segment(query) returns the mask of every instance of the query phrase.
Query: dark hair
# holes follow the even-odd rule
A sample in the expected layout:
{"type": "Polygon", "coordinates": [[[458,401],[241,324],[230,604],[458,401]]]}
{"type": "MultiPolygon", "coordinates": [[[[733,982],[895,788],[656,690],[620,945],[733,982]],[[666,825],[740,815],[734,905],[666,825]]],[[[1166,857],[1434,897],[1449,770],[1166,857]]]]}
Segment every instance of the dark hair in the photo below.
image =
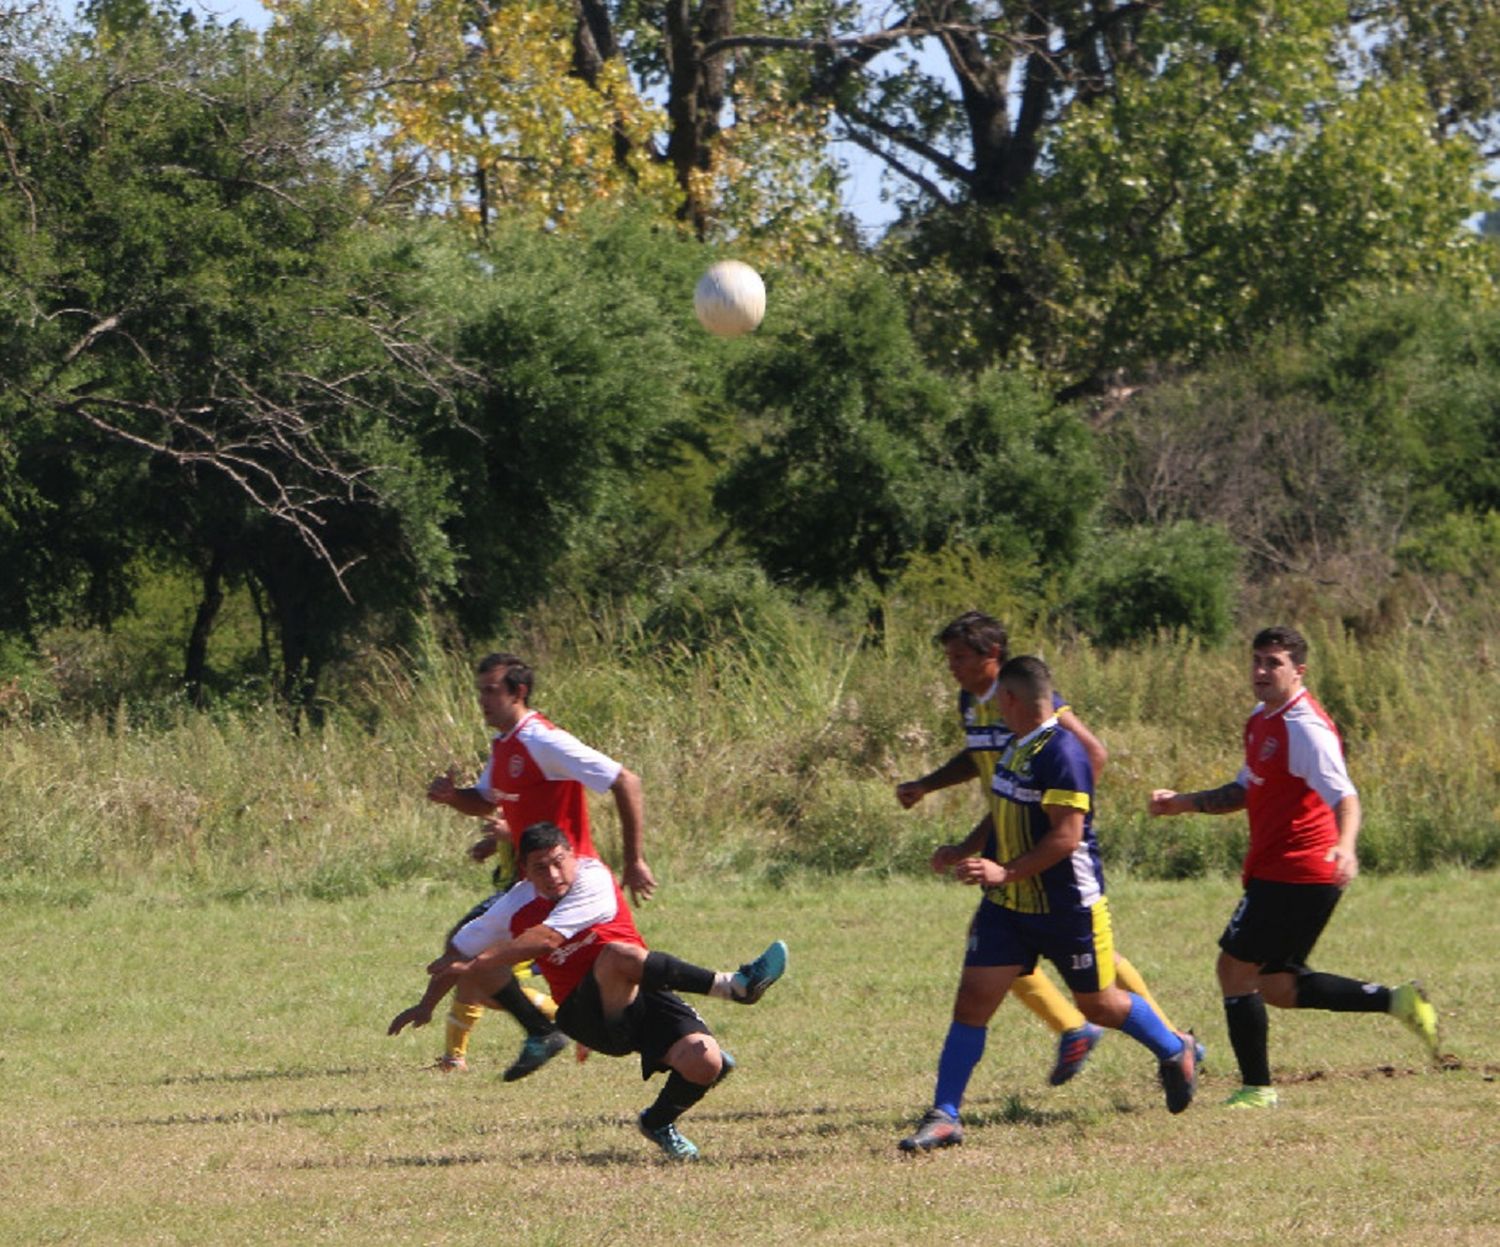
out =
{"type": "Polygon", "coordinates": [[[1022,655],[1010,659],[1003,664],[997,676],[998,683],[1019,697],[1032,701],[1037,701],[1050,697],[1052,690],[1051,673],[1046,663],[1038,656],[1022,655]]]}
{"type": "Polygon", "coordinates": [[[534,685],[534,672],[522,658],[510,653],[496,652],[487,655],[476,664],[476,673],[481,676],[498,669],[504,669],[503,683],[512,696],[519,696],[523,703],[529,704],[530,695],[534,685]]]}
{"type": "Polygon", "coordinates": [[[1306,639],[1294,628],[1279,625],[1265,628],[1256,634],[1252,641],[1252,650],[1275,649],[1282,649],[1287,652],[1294,665],[1302,666],[1306,664],[1308,645],[1306,639]]]}
{"type": "Polygon", "coordinates": [[[549,821],[541,821],[530,825],[523,830],[518,840],[516,848],[516,858],[523,868],[526,861],[531,854],[538,851],[549,850],[560,845],[571,847],[571,843],[560,827],[549,821]]]}
{"type": "Polygon", "coordinates": [[[959,641],[978,654],[985,655],[997,647],[1002,662],[1006,655],[1008,640],[1006,629],[997,619],[976,610],[963,613],[943,628],[934,639],[939,645],[945,645],[952,641],[959,641]]]}

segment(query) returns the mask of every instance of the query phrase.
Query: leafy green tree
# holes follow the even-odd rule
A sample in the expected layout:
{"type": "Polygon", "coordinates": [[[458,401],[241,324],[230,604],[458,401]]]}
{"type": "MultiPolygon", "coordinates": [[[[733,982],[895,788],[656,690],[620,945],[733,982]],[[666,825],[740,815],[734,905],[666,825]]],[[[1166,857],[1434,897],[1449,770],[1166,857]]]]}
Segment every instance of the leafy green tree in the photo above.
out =
{"type": "Polygon", "coordinates": [[[13,176],[0,187],[0,228],[10,260],[0,271],[0,413],[11,524],[0,536],[17,579],[6,624],[30,632],[87,604],[89,617],[105,623],[129,603],[128,569],[145,550],[198,569],[204,590],[186,656],[188,686],[201,686],[206,638],[226,581],[248,579],[258,586],[281,647],[281,688],[295,704],[308,700],[324,663],[358,630],[415,604],[415,589],[446,583],[453,569],[444,533],[445,483],[414,455],[412,424],[438,409],[460,375],[437,348],[410,299],[411,246],[367,232],[378,220],[368,182],[350,173],[323,63],[306,48],[269,49],[241,29],[182,25],[167,10],[96,5],[95,25],[57,42],[8,45],[0,81],[0,129],[13,176]]]}
{"type": "Polygon", "coordinates": [[[805,307],[787,313],[789,326],[735,373],[731,390],[747,410],[754,433],[727,465],[714,496],[737,536],[772,576],[802,586],[842,593],[860,579],[883,589],[913,553],[932,552],[953,541],[1062,569],[1076,557],[1097,495],[1098,479],[1086,430],[1073,413],[1059,409],[1017,378],[988,375],[969,385],[946,379],[923,363],[906,324],[906,309],[890,283],[870,272],[810,296],[805,307]]]}

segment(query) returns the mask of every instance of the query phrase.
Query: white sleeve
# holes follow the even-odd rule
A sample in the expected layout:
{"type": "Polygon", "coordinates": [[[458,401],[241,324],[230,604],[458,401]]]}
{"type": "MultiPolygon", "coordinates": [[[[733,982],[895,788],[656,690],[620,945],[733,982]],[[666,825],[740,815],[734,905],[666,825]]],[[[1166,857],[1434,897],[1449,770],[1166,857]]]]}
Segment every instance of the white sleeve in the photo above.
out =
{"type": "Polygon", "coordinates": [[[618,909],[617,893],[608,867],[596,859],[578,858],[579,872],[572,886],[544,920],[543,924],[567,939],[590,927],[614,919],[618,909]]]}
{"type": "Polygon", "coordinates": [[[521,907],[535,899],[536,893],[531,883],[523,880],[515,884],[481,914],[458,929],[451,938],[454,948],[468,958],[475,957],[496,943],[511,937],[509,920],[521,907]]]}
{"type": "Polygon", "coordinates": [[[1290,773],[1305,781],[1331,808],[1335,808],[1345,797],[1358,795],[1348,773],[1336,734],[1322,721],[1312,716],[1299,717],[1288,720],[1288,768],[1290,773]]]}
{"type": "Polygon", "coordinates": [[[606,792],[614,783],[622,768],[621,764],[586,745],[562,729],[529,723],[520,729],[527,751],[545,776],[551,780],[574,780],[594,792],[606,792]]]}
{"type": "Polygon", "coordinates": [[[483,799],[493,804],[498,804],[498,795],[493,786],[493,768],[494,756],[493,745],[483,768],[475,782],[474,788],[483,799]]]}

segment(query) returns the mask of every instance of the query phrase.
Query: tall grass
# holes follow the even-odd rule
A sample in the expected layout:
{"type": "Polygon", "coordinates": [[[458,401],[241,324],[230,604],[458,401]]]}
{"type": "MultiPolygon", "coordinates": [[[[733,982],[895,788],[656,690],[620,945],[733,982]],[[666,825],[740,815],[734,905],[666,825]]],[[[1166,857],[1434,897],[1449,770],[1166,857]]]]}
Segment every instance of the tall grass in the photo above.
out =
{"type": "MultiPolygon", "coordinates": [[[[464,820],[424,801],[427,779],[450,764],[472,779],[487,741],[473,699],[469,656],[374,656],[353,671],[344,705],[321,728],[296,731],[272,709],[134,717],[126,704],[109,716],[11,721],[0,733],[0,891],[74,901],[107,887],[156,888],[214,896],[347,896],[410,878],[479,879],[462,855],[471,830],[464,820]]],[[[926,771],[958,747],[953,695],[927,620],[914,611],[889,612],[883,642],[820,618],[789,619],[760,639],[726,636],[706,647],[653,646],[631,612],[540,615],[506,646],[533,655],[540,675],[534,702],[559,723],[636,770],[645,780],[648,856],[659,873],[781,878],[802,870],[888,874],[920,870],[933,843],[963,834],[980,811],[977,788],[950,791],[903,813],[892,798],[893,783],[926,771]]],[[[1328,629],[1315,634],[1310,683],[1343,728],[1366,812],[1365,869],[1393,872],[1500,862],[1500,673],[1481,641],[1418,631],[1366,643],[1328,629]]],[[[1045,653],[1065,694],[1112,751],[1100,783],[1098,825],[1109,863],[1152,878],[1233,872],[1244,847],[1242,818],[1150,820],[1143,811],[1150,788],[1214,786],[1237,772],[1241,723],[1251,704],[1244,644],[1214,650],[1178,637],[1108,654],[1081,644],[1021,636],[1015,646],[1045,653]]],[[[617,843],[609,799],[593,802],[606,852],[617,843]]]]}

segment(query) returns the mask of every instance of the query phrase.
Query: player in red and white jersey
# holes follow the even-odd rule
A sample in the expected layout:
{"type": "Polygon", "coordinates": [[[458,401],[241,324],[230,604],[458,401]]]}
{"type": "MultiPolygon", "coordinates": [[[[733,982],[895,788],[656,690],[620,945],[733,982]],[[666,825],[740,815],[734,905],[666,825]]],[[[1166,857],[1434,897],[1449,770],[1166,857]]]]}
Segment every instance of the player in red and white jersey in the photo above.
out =
{"type": "Polygon", "coordinates": [[[1221,937],[1218,973],[1230,1038],[1242,1074],[1242,1087],[1227,1100],[1230,1107],[1269,1108],[1278,1102],[1269,1071],[1266,1003],[1282,1008],[1311,1008],[1342,1012],[1389,1012],[1399,1017],[1437,1055],[1436,1012],[1415,982],[1392,988],[1310,969],[1306,963],[1342,892],[1358,873],[1357,840],[1361,823],[1361,802],[1346,769],[1341,740],[1333,721],[1305,688],[1307,641],[1289,626],[1260,631],[1252,641],[1251,685],[1259,700],[1244,729],[1245,762],[1234,780],[1215,789],[1184,793],[1162,788],[1153,792],[1148,807],[1152,815],[1249,813],[1250,842],[1243,868],[1244,894],[1221,937]]]}
{"type": "MultiPolygon", "coordinates": [[[[489,759],[473,787],[457,787],[451,770],[429,783],[428,800],[485,820],[485,831],[469,851],[476,860],[496,859],[493,881],[497,889],[507,889],[515,878],[514,833],[536,822],[547,821],[560,827],[580,856],[598,857],[590,831],[587,791],[612,794],[621,826],[623,880],[636,901],[649,899],[657,885],[642,851],[643,814],[640,782],[633,772],[559,728],[528,705],[535,681],[531,667],[514,654],[496,653],[481,659],[476,670],[476,692],[485,721],[494,731],[489,759]]],[[[525,1077],[561,1051],[567,1043],[550,1019],[551,1003],[512,980],[484,999],[472,998],[468,984],[457,991],[447,1020],[445,1051],[436,1064],[442,1070],[465,1070],[468,1038],[486,1006],[510,1012],[528,1033],[520,1054],[504,1074],[507,1081],[525,1077]]],[[[459,922],[458,926],[497,900],[499,890],[459,922]]]]}
{"type": "Polygon", "coordinates": [[[645,947],[620,888],[603,862],[575,854],[568,837],[554,824],[543,822],[527,827],[516,844],[523,877],[504,896],[453,934],[450,950],[428,966],[429,981],[421,1001],[391,1020],[388,1035],[429,1021],[438,1002],[457,981],[489,985],[509,976],[509,966],[532,959],[541,967],[559,1004],[557,1022],[568,1035],[595,1051],[617,1056],[640,1053],[643,1078],[666,1070],[669,1078],[655,1102],[639,1115],[640,1131],[674,1161],[694,1158],[698,1148],[678,1132],[675,1121],[735,1066],[731,1057],[720,1048],[704,1020],[675,993],[680,990],[753,1005],[787,969],[787,949],[779,940],[736,972],[715,972],[645,947]]]}

